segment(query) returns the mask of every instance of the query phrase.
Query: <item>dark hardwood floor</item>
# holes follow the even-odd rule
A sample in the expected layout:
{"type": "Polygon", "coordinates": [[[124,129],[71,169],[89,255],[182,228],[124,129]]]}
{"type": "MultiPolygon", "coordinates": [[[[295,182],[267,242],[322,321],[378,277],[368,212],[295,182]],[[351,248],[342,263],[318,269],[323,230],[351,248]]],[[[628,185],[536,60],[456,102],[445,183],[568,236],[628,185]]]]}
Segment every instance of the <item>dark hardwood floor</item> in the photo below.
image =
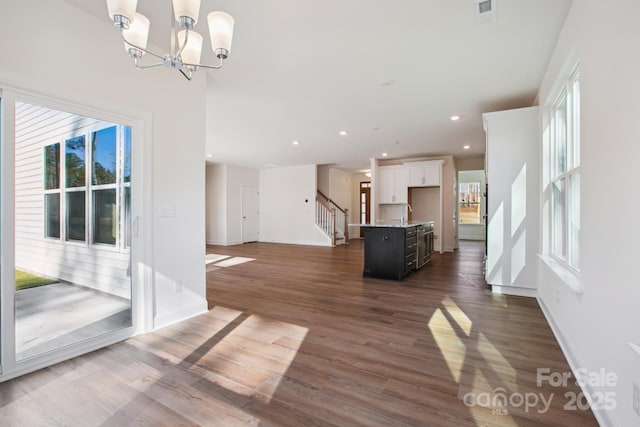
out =
{"type": "Polygon", "coordinates": [[[0,425],[142,425],[165,426],[188,425],[231,425],[292,426],[335,425],[395,426],[408,425],[439,426],[597,426],[591,411],[565,410],[569,401],[564,393],[580,393],[573,381],[565,387],[537,386],[537,368],[549,368],[551,372],[569,372],[569,368],[535,300],[490,294],[482,278],[482,244],[464,241],[456,254],[435,254],[431,263],[401,282],[362,278],[362,242],[355,241],[347,247],[328,248],[257,243],[228,247],[209,246],[206,252],[227,257],[207,265],[208,313],[0,385],[0,425]]]}

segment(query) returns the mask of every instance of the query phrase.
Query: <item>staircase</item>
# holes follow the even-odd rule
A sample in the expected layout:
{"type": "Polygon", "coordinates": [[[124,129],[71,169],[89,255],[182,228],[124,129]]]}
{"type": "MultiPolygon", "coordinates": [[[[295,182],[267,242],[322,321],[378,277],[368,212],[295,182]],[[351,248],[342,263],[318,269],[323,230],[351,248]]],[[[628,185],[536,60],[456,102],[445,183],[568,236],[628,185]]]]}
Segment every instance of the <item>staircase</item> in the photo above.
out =
{"type": "Polygon", "coordinates": [[[332,248],[339,244],[349,244],[348,227],[348,209],[343,209],[328,197],[318,190],[316,198],[316,224],[330,237],[332,248]]]}

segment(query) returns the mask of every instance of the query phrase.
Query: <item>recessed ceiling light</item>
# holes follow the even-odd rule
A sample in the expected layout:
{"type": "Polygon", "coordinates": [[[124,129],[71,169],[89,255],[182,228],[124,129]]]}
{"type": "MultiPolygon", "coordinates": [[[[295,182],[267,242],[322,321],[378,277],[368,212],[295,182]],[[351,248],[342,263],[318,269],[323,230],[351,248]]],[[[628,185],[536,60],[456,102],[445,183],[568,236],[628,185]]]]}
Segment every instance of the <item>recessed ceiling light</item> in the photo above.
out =
{"type": "Polygon", "coordinates": [[[382,154],[383,157],[387,157],[388,155],[388,153],[384,152],[382,154]]]}
{"type": "Polygon", "coordinates": [[[211,154],[207,154],[207,157],[211,158],[214,156],[211,154]]]}
{"type": "Polygon", "coordinates": [[[349,133],[345,130],[341,130],[340,132],[339,130],[339,134],[342,136],[345,136],[349,133]]]}
{"type": "Polygon", "coordinates": [[[394,141],[393,144],[396,145],[400,143],[400,141],[394,141]]]}
{"type": "Polygon", "coordinates": [[[451,121],[456,121],[460,120],[460,116],[458,115],[452,115],[450,118],[451,121]]]}
{"type": "Polygon", "coordinates": [[[292,144],[295,145],[299,145],[300,143],[300,141],[296,140],[292,141],[292,144]]]}
{"type": "Polygon", "coordinates": [[[469,145],[465,145],[462,147],[466,150],[470,149],[472,147],[469,145]]]}
{"type": "Polygon", "coordinates": [[[376,131],[378,131],[382,128],[378,127],[375,127],[371,130],[376,131]]]}
{"type": "Polygon", "coordinates": [[[378,84],[383,87],[388,87],[394,84],[395,82],[396,81],[389,79],[387,79],[382,81],[378,84]]]}

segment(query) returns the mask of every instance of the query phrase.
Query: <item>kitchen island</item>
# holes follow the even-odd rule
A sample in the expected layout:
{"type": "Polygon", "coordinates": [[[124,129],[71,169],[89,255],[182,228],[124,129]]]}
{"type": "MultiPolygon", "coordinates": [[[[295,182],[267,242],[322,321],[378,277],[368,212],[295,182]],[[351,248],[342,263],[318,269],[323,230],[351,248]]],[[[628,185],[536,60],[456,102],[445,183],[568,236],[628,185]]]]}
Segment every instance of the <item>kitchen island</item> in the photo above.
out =
{"type": "Polygon", "coordinates": [[[430,261],[433,250],[433,239],[434,221],[386,221],[373,224],[358,224],[364,231],[364,264],[363,277],[370,277],[397,280],[401,280],[413,271],[422,267],[430,261]]]}

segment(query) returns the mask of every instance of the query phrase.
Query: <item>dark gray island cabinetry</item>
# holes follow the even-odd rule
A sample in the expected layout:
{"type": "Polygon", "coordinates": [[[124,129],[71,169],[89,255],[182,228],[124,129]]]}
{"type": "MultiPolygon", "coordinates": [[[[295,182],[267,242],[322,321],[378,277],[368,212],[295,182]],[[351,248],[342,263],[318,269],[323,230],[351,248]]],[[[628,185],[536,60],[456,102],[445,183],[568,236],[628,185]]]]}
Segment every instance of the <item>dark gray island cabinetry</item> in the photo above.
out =
{"type": "Polygon", "coordinates": [[[405,223],[396,222],[361,225],[364,230],[364,265],[363,276],[369,277],[398,280],[402,280],[405,276],[429,262],[433,248],[433,222],[416,222],[405,223]]]}

